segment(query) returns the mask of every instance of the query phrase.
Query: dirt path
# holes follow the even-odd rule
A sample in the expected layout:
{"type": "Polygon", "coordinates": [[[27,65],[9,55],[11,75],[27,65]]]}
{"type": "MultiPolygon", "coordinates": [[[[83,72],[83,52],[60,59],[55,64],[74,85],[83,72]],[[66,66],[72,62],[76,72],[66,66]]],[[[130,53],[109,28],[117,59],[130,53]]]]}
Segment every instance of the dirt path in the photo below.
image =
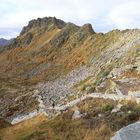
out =
{"type": "MultiPolygon", "coordinates": [[[[70,102],[69,102],[66,104],[62,106],[58,106],[54,107],[55,110],[59,110],[62,111],[67,109],[68,108],[73,106],[77,104],[83,100],[85,100],[85,99],[90,97],[93,98],[100,98],[107,99],[111,99],[115,101],[120,100],[129,100],[127,101],[132,100],[133,100],[137,102],[138,103],[140,103],[140,98],[136,97],[133,97],[129,95],[124,95],[110,94],[106,94],[96,93],[92,93],[87,95],[81,97],[81,98],[76,99],[70,102]]],[[[51,107],[50,109],[52,109],[51,107]]]]}
{"type": "MultiPolygon", "coordinates": [[[[67,104],[60,106],[59,105],[54,107],[55,108],[51,107],[47,109],[52,110],[57,110],[55,111],[59,112],[63,111],[73,106],[86,99],[87,98],[91,97],[92,98],[96,98],[111,99],[115,101],[120,100],[132,100],[138,102],[136,103],[140,103],[140,98],[131,96],[132,95],[125,95],[109,94],[93,93],[91,93],[76,99],[67,103],[67,104]]],[[[29,113],[30,114],[19,116],[18,116],[12,120],[11,124],[15,124],[25,120],[33,118],[35,116],[36,116],[41,113],[45,114],[47,117],[47,113],[45,111],[46,108],[44,104],[41,96],[39,95],[37,95],[39,104],[39,109],[29,113]]],[[[57,114],[59,114],[58,112],[57,114]]]]}

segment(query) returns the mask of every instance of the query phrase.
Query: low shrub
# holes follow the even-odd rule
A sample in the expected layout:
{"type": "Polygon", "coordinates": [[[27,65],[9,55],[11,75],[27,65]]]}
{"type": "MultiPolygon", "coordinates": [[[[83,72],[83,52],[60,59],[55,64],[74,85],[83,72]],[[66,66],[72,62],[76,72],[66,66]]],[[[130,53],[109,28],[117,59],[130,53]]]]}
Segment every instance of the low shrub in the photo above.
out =
{"type": "Polygon", "coordinates": [[[111,104],[104,104],[102,107],[102,111],[106,112],[107,111],[113,111],[111,110],[115,107],[111,104]]]}

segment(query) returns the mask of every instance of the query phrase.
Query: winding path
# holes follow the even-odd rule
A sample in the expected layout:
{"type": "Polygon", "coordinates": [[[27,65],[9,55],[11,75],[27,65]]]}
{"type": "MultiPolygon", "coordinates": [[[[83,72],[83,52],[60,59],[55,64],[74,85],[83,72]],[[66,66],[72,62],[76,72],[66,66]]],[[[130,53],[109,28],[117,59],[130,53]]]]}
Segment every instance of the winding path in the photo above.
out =
{"type": "Polygon", "coordinates": [[[48,115],[45,110],[47,109],[50,110],[54,110],[60,113],[55,114],[57,115],[61,113],[59,112],[64,111],[69,108],[79,103],[87,98],[91,97],[92,98],[96,98],[111,99],[115,101],[120,100],[133,100],[137,102],[138,103],[140,103],[140,98],[130,95],[125,95],[109,94],[93,93],[92,93],[81,97],[69,102],[66,104],[61,106],[59,105],[54,107],[46,108],[44,104],[41,96],[40,95],[36,95],[38,98],[39,106],[38,110],[33,111],[26,115],[18,116],[12,120],[11,124],[15,124],[20,122],[23,121],[33,118],[33,117],[38,115],[38,114],[42,113],[47,116],[48,116],[48,115]]]}
{"type": "MultiPolygon", "coordinates": [[[[83,100],[85,100],[85,99],[90,97],[93,98],[100,98],[107,99],[111,99],[115,101],[120,100],[129,100],[127,101],[132,100],[133,100],[137,102],[138,103],[140,103],[140,98],[129,95],[122,95],[112,94],[108,94],[94,93],[90,93],[92,94],[88,94],[72,101],[67,103],[68,104],[62,105],[64,106],[59,106],[59,105],[53,108],[56,110],[62,111],[67,109],[68,108],[73,106],[77,104],[83,100]]],[[[52,109],[51,107],[50,109],[52,109]]]]}

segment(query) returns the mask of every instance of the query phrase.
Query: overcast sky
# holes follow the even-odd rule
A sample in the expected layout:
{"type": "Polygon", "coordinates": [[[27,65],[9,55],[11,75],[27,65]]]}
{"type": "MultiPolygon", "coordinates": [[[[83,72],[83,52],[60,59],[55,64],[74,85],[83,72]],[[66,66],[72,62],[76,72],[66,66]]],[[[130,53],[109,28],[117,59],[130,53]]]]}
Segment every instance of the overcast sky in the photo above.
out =
{"type": "Polygon", "coordinates": [[[0,39],[1,37],[5,38],[9,38],[17,36],[21,30],[23,26],[27,25],[28,21],[35,18],[35,19],[39,17],[54,16],[68,22],[69,21],[79,25],[83,25],[85,23],[91,23],[93,27],[93,29],[97,32],[106,32],[113,29],[118,28],[118,29],[135,28],[140,28],[140,0],[0,0],[0,39]]]}

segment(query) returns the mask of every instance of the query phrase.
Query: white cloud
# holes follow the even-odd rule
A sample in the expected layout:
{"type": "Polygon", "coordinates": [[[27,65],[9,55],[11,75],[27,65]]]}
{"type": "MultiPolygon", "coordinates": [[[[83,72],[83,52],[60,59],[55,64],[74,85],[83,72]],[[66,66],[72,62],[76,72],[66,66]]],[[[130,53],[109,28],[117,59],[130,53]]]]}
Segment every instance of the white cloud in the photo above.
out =
{"type": "MultiPolygon", "coordinates": [[[[130,28],[139,27],[140,18],[140,1],[138,0],[38,0],[4,0],[1,2],[0,9],[0,14],[1,18],[0,25],[0,29],[5,29],[8,37],[11,36],[11,37],[20,30],[21,30],[23,26],[27,25],[28,21],[35,18],[49,16],[54,16],[63,20],[73,22],[79,25],[81,25],[88,22],[92,23],[93,27],[96,31],[101,31],[103,32],[108,31],[114,28],[124,29],[125,28],[130,28]]],[[[0,36],[6,36],[6,34],[4,35],[0,31],[0,36]]]]}
{"type": "Polygon", "coordinates": [[[109,18],[110,16],[110,21],[119,28],[121,29],[130,28],[137,28],[135,27],[139,28],[140,26],[140,1],[138,0],[134,0],[136,1],[128,1],[128,2],[121,5],[117,7],[110,13],[109,18]]]}

